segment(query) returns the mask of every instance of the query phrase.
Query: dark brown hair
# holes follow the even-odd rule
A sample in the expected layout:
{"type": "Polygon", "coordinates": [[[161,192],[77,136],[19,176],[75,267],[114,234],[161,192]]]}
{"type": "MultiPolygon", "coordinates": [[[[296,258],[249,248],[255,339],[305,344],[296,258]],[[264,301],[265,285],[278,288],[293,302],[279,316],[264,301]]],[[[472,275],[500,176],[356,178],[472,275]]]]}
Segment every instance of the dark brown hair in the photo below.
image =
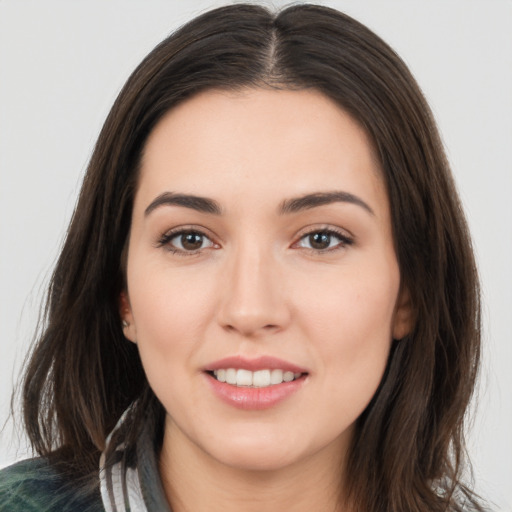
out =
{"type": "Polygon", "coordinates": [[[38,454],[51,457],[76,474],[94,474],[106,437],[126,408],[133,403],[130,430],[125,433],[128,446],[134,445],[147,412],[161,423],[164,411],[148,385],[135,345],[126,341],[122,333],[118,301],[124,282],[122,256],[128,234],[141,154],[149,134],[165,113],[179,103],[204,89],[262,87],[285,89],[313,88],[328,96],[362,125],[372,140],[387,188],[392,216],[392,225],[402,284],[409,290],[416,320],[414,329],[405,339],[394,341],[385,376],[373,400],[359,419],[348,463],[348,489],[358,511],[461,511],[463,500],[479,509],[471,493],[460,481],[464,458],[464,417],[474,386],[479,361],[480,325],[478,282],[469,234],[431,111],[409,70],[392,49],[366,27],[338,11],[314,5],[296,5],[274,14],[259,6],[239,4],[210,11],[187,24],[156,47],[135,70],[120,93],[100,133],[49,290],[45,324],[28,365],[23,384],[24,419],[30,440],[38,454]]]}

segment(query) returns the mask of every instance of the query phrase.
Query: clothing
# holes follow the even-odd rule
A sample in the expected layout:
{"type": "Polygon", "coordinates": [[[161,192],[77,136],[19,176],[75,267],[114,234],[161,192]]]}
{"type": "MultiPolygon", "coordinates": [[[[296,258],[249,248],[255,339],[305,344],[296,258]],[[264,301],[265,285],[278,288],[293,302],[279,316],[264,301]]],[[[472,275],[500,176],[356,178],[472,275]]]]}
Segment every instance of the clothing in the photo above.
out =
{"type": "Polygon", "coordinates": [[[78,490],[42,458],[36,458],[23,461],[0,471],[0,512],[104,512],[99,491],[83,499],[78,490]]]}
{"type": "Polygon", "coordinates": [[[113,464],[105,470],[105,455],[102,455],[96,484],[93,489],[84,496],[84,490],[58,472],[44,458],[36,458],[23,461],[0,471],[0,512],[171,512],[166,500],[158,471],[157,460],[153,444],[153,432],[147,427],[136,446],[136,461],[128,467],[123,466],[123,447],[118,447],[112,452],[113,464]]]}
{"type": "MultiPolygon", "coordinates": [[[[119,447],[113,451],[114,463],[109,469],[104,469],[104,455],[102,457],[95,486],[92,491],[84,495],[83,489],[58,472],[44,458],[35,458],[20,462],[0,471],[0,512],[172,512],[166,500],[158,471],[157,459],[153,445],[153,434],[148,428],[140,438],[136,447],[136,462],[125,469],[122,462],[123,449],[119,447]]],[[[469,503],[467,509],[463,506],[457,510],[473,510],[469,503]]],[[[461,495],[461,503],[466,502],[465,497],[461,495]]]]}

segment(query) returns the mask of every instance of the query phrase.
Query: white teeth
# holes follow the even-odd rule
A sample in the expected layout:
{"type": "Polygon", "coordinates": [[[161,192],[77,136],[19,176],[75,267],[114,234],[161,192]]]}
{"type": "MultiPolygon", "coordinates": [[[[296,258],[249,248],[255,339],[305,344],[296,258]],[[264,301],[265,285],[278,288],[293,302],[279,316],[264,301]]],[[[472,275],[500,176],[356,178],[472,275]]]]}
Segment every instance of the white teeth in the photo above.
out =
{"type": "Polygon", "coordinates": [[[283,380],[283,371],[279,369],[275,369],[270,372],[270,380],[271,384],[279,384],[284,381],[283,380]]]}
{"type": "Polygon", "coordinates": [[[253,384],[253,372],[246,370],[242,369],[238,369],[236,375],[236,382],[237,386],[252,386],[253,384]]]}
{"type": "Polygon", "coordinates": [[[266,369],[253,372],[243,369],[226,368],[228,369],[219,369],[212,372],[218,381],[238,386],[263,388],[279,384],[283,382],[290,382],[302,376],[302,374],[289,371],[284,371],[280,369],[266,369]]]}
{"type": "Polygon", "coordinates": [[[226,370],[226,382],[229,384],[236,385],[237,381],[236,379],[237,375],[236,373],[236,369],[230,368],[226,370]]]}
{"type": "Polygon", "coordinates": [[[271,383],[271,375],[270,370],[261,370],[253,373],[252,384],[255,387],[268,387],[271,383]]]}
{"type": "Polygon", "coordinates": [[[291,382],[294,378],[294,373],[290,371],[285,371],[283,375],[283,380],[286,382],[291,382]]]}

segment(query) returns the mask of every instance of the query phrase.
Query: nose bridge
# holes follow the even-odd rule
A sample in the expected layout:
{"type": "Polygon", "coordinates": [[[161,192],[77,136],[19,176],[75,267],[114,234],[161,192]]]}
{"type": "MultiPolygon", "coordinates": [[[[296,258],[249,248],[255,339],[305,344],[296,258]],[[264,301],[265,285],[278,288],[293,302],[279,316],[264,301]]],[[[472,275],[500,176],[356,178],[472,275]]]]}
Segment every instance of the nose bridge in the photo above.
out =
{"type": "Polygon", "coordinates": [[[250,335],[271,330],[277,330],[285,326],[288,317],[286,303],[281,286],[282,282],[279,278],[279,266],[271,247],[252,239],[241,242],[226,261],[226,276],[220,315],[220,321],[226,328],[237,331],[245,335],[250,335]]]}

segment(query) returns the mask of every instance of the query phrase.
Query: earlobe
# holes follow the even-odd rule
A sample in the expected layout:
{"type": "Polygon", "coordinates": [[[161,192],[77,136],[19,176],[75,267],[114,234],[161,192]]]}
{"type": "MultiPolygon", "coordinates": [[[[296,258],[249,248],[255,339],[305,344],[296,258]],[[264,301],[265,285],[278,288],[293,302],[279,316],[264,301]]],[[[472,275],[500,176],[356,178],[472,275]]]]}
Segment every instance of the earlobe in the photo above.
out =
{"type": "Polygon", "coordinates": [[[415,321],[415,314],[414,310],[408,289],[404,288],[399,293],[394,316],[392,337],[396,340],[400,340],[409,334],[413,329],[415,321]]]}
{"type": "Polygon", "coordinates": [[[119,300],[120,315],[122,324],[123,333],[126,338],[136,344],[136,331],[134,323],[133,318],[131,307],[127,293],[124,291],[120,293],[119,300]]]}

